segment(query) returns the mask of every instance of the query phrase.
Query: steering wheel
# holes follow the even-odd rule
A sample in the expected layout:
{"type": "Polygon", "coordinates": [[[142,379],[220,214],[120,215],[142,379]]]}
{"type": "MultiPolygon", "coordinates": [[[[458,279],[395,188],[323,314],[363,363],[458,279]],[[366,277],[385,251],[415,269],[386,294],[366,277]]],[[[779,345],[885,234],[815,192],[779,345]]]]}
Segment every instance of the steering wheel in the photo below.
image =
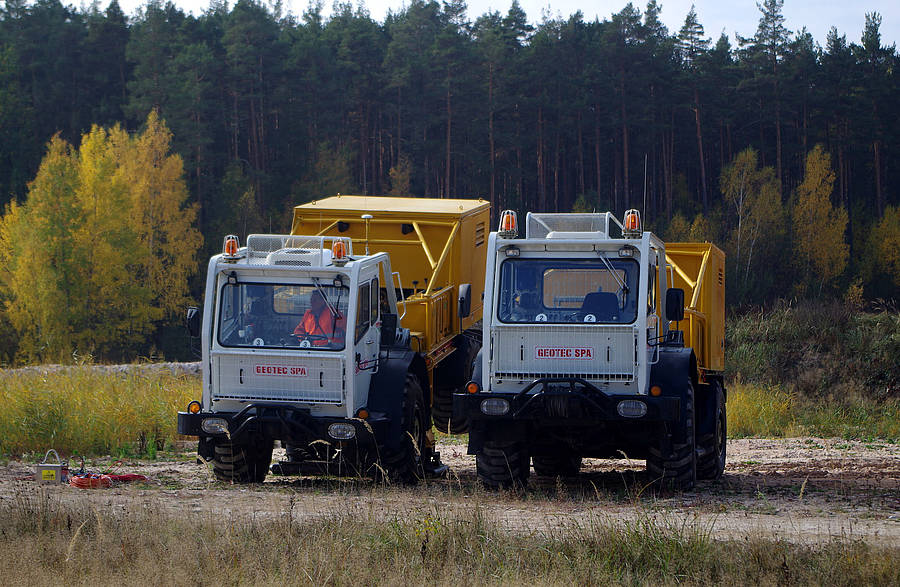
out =
{"type": "Polygon", "coordinates": [[[320,341],[329,341],[328,337],[324,335],[319,335],[302,333],[298,333],[292,332],[290,336],[297,338],[299,342],[299,346],[302,348],[310,348],[315,342],[320,341]]]}

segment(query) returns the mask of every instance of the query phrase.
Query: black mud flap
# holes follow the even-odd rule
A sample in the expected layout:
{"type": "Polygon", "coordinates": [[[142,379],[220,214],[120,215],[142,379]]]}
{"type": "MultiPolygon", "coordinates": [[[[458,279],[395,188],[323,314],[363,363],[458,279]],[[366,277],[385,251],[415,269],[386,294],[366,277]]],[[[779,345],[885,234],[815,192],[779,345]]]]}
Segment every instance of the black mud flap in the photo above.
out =
{"type": "MultiPolygon", "coordinates": [[[[377,442],[389,450],[397,450],[403,441],[402,416],[403,397],[407,373],[412,372],[418,375],[421,382],[427,382],[427,377],[423,379],[421,375],[425,373],[424,360],[416,352],[406,349],[393,349],[382,352],[378,363],[378,371],[373,375],[370,387],[367,407],[370,413],[382,412],[387,420],[387,425],[382,428],[384,435],[375,433],[377,442]]],[[[428,411],[428,421],[430,421],[430,406],[427,405],[430,394],[423,383],[424,400],[428,411]]]]}
{"type": "Polygon", "coordinates": [[[662,389],[662,396],[680,396],[683,392],[683,383],[690,377],[693,386],[697,387],[697,378],[696,360],[691,348],[669,348],[661,347],[659,355],[659,361],[652,366],[650,373],[650,386],[659,385],[662,389]]]}

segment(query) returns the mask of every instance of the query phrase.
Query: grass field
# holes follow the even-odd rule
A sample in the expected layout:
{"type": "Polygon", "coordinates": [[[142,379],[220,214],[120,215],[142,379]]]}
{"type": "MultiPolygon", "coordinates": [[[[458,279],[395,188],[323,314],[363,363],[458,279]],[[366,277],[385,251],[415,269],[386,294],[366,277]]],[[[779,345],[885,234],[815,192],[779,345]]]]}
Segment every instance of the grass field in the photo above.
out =
{"type": "Polygon", "coordinates": [[[728,388],[728,431],[730,437],[789,437],[802,436],[835,437],[865,440],[878,438],[895,442],[900,441],[900,399],[873,400],[857,396],[850,396],[837,399],[804,396],[778,385],[767,385],[732,383],[728,388]]]}
{"type": "MultiPolygon", "coordinates": [[[[83,367],[43,373],[38,371],[18,372],[13,376],[0,371],[0,428],[0,455],[15,457],[25,455],[38,456],[51,447],[65,455],[113,455],[154,457],[157,450],[173,444],[176,439],[176,413],[201,394],[199,377],[173,374],[165,370],[136,369],[125,372],[109,372],[83,367]]],[[[811,436],[900,441],[900,399],[874,400],[852,395],[838,399],[805,396],[779,385],[735,383],[728,384],[728,429],[731,437],[756,437],[811,436]]],[[[464,444],[465,437],[454,437],[464,444]]]]}
{"type": "Polygon", "coordinates": [[[35,371],[0,372],[0,454],[10,456],[42,452],[52,447],[62,455],[133,454],[153,457],[156,450],[175,440],[177,411],[185,409],[189,401],[199,397],[200,383],[197,377],[174,375],[166,370],[132,369],[125,372],[109,372],[88,367],[72,367],[45,372],[35,371]]]}
{"type": "Polygon", "coordinates": [[[386,522],[364,514],[329,514],[299,523],[289,507],[272,517],[195,514],[175,516],[150,502],[130,509],[102,510],[83,502],[63,503],[41,492],[22,492],[0,504],[0,573],[22,584],[286,584],[572,584],[895,585],[900,583],[900,549],[875,547],[861,542],[845,541],[806,545],[748,536],[740,540],[717,541],[704,532],[650,520],[650,515],[617,525],[605,519],[541,532],[507,533],[489,522],[482,505],[476,503],[467,513],[448,516],[426,506],[422,512],[400,514],[386,522]]]}
{"type": "MultiPolygon", "coordinates": [[[[510,532],[494,524],[476,492],[462,513],[444,513],[423,499],[421,507],[397,513],[385,521],[362,508],[297,520],[291,506],[280,512],[229,514],[194,513],[173,515],[159,494],[125,507],[105,508],[77,499],[64,501],[24,483],[10,499],[0,500],[0,573],[20,584],[111,584],[134,583],[191,584],[513,584],[733,584],[900,585],[900,550],[850,538],[804,544],[754,535],[722,540],[701,529],[659,520],[648,501],[646,513],[618,523],[604,517],[542,531],[510,532]]],[[[63,454],[156,456],[156,450],[175,444],[175,413],[200,395],[200,378],[145,368],[120,373],[86,367],[46,371],[0,372],[0,454],[12,458],[37,459],[51,446],[63,454]]],[[[806,396],[783,385],[733,382],[727,386],[730,436],[838,436],[846,438],[900,440],[900,402],[890,398],[875,400],[851,394],[839,399],[806,396]]],[[[526,499],[552,499],[534,491],[526,499]]],[[[379,494],[396,490],[379,486],[379,494]]]]}

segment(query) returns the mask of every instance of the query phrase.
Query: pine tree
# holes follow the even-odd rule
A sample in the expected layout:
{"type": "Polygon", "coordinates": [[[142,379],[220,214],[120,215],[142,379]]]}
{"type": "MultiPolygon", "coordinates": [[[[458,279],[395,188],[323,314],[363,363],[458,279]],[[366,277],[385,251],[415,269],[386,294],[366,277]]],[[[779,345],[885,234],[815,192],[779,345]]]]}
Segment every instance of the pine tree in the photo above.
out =
{"type": "MultiPolygon", "coordinates": [[[[761,14],[756,34],[751,39],[739,37],[744,61],[752,76],[750,87],[756,87],[759,112],[760,117],[765,120],[772,111],[771,123],[775,129],[776,174],[780,181],[783,175],[782,102],[783,71],[782,64],[788,51],[791,32],[784,26],[783,4],[785,0],[764,0],[763,4],[757,4],[761,14]]],[[[760,135],[763,136],[763,128],[760,126],[760,135]]]]}
{"type": "Polygon", "coordinates": [[[878,12],[872,12],[865,15],[865,26],[861,40],[861,45],[853,45],[852,50],[864,74],[861,85],[856,90],[860,99],[868,111],[868,115],[863,121],[865,134],[871,148],[876,211],[881,215],[885,207],[885,200],[883,176],[884,128],[886,124],[885,116],[897,98],[891,88],[892,70],[894,66],[895,46],[888,47],[882,46],[880,29],[882,18],[878,12]]]}
{"type": "Polygon", "coordinates": [[[710,41],[705,35],[704,28],[698,18],[694,5],[692,5],[678,34],[676,44],[684,66],[690,69],[696,68],[698,59],[709,49],[710,41]]]}
{"type": "Polygon", "coordinates": [[[690,79],[693,98],[692,110],[694,115],[698,155],[698,163],[700,171],[700,188],[703,211],[707,212],[709,208],[709,200],[707,189],[706,167],[701,119],[702,110],[699,89],[699,63],[705,56],[708,50],[710,41],[704,35],[704,28],[698,19],[693,4],[678,35],[677,46],[682,59],[682,63],[690,79]]]}

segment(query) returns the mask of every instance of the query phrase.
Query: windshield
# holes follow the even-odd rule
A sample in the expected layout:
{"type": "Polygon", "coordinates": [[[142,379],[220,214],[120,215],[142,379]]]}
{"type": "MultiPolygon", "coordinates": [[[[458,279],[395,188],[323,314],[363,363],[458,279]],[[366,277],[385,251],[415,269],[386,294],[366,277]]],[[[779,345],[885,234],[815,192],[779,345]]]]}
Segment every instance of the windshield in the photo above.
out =
{"type": "Polygon", "coordinates": [[[501,266],[500,288],[497,298],[497,311],[500,321],[508,323],[632,323],[636,318],[639,266],[635,260],[615,258],[590,259],[507,259],[501,266]]]}
{"type": "Polygon", "coordinates": [[[348,292],[347,287],[335,287],[331,284],[307,285],[258,283],[224,284],[219,300],[218,339],[221,345],[231,347],[283,347],[314,348],[318,350],[340,350],[344,348],[348,292]]]}

